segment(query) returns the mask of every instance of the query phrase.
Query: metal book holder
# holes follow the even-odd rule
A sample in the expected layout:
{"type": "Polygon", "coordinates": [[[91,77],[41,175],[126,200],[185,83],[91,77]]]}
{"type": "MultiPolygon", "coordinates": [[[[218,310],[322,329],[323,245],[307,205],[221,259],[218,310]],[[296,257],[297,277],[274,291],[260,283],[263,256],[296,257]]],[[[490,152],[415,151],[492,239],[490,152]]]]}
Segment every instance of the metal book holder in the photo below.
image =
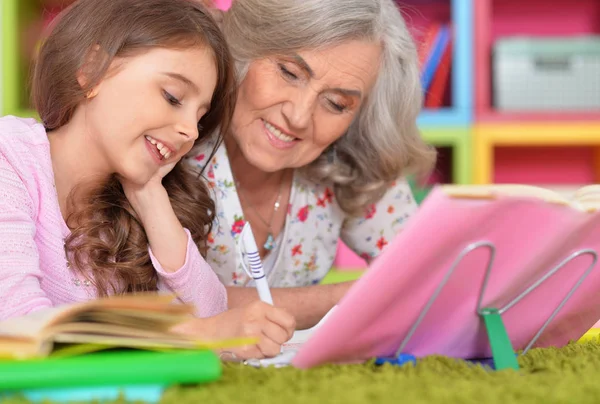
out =
{"type": "MultiPolygon", "coordinates": [[[[404,353],[404,349],[461,261],[468,255],[477,249],[486,248],[490,250],[490,256],[477,302],[476,312],[484,322],[492,354],[491,361],[487,361],[495,370],[510,369],[519,369],[516,355],[501,316],[509,310],[575,258],[585,255],[593,256],[593,261],[560,303],[524,348],[522,354],[526,353],[535,343],[555,317],[568,301],[590,273],[598,261],[598,254],[593,249],[584,249],[574,252],[557,265],[551,269],[503,307],[482,307],[482,303],[496,256],[496,249],[493,243],[485,241],[470,244],[462,250],[448,270],[443,279],[425,305],[417,319],[401,343],[394,357],[381,357],[376,360],[377,364],[390,363],[398,365],[417,361],[413,355],[404,353]]],[[[479,362],[486,362],[484,359],[479,362]]]]}

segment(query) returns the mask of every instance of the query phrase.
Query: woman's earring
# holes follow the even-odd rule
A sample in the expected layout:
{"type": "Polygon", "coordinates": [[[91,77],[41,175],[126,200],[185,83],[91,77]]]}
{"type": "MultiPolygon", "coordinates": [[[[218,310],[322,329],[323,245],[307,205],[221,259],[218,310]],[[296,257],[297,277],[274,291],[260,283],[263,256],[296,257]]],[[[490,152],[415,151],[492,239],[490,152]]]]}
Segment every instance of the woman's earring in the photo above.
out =
{"type": "Polygon", "coordinates": [[[90,90],[85,94],[85,98],[87,99],[90,99],[96,96],[97,94],[97,92],[95,88],[90,90]]]}

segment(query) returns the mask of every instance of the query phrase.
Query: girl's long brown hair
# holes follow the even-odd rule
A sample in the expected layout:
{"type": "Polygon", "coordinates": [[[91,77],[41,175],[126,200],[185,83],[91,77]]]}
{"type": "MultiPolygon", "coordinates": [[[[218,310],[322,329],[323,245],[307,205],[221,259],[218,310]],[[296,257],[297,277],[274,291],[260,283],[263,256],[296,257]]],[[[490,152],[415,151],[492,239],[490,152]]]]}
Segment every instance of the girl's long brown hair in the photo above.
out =
{"type": "MultiPolygon", "coordinates": [[[[111,63],[117,57],[130,57],[156,47],[179,49],[202,45],[212,50],[218,74],[218,79],[210,110],[200,121],[200,135],[196,144],[203,142],[220,126],[222,134],[227,132],[235,101],[235,89],[231,58],[224,38],[218,26],[199,2],[191,0],[79,0],[67,9],[58,19],[41,47],[33,74],[32,89],[33,102],[47,131],[58,129],[69,122],[78,106],[85,101],[85,95],[104,78],[111,63]],[[99,47],[104,57],[90,65],[89,60],[90,51],[99,47]],[[86,86],[81,86],[76,77],[85,68],[86,86]]],[[[113,175],[109,180],[98,184],[85,184],[77,190],[77,203],[73,203],[75,191],[69,197],[71,209],[67,222],[73,231],[66,241],[66,252],[75,270],[91,281],[97,288],[99,296],[157,289],[157,275],[149,257],[147,236],[118,179],[113,175]]],[[[202,179],[192,172],[181,162],[162,180],[174,210],[183,227],[187,228],[202,253],[206,253],[206,241],[215,215],[215,206],[202,179]]]]}

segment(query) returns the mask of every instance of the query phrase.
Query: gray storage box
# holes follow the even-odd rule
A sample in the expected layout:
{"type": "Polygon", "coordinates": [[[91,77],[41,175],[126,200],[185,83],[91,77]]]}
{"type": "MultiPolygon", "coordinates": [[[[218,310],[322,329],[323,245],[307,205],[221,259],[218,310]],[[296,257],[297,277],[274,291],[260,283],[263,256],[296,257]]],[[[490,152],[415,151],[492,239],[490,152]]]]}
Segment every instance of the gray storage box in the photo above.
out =
{"type": "Polygon", "coordinates": [[[556,110],[600,110],[600,36],[591,36],[587,37],[559,38],[536,38],[514,37],[499,40],[495,43],[493,58],[493,96],[495,108],[499,110],[541,111],[556,110]]]}

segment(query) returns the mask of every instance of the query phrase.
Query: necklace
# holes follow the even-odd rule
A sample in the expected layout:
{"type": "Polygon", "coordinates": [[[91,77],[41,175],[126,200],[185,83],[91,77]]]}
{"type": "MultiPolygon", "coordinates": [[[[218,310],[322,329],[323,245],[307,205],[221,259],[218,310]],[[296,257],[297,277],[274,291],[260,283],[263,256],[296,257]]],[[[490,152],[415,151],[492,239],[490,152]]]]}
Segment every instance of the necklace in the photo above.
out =
{"type": "MultiPolygon", "coordinates": [[[[267,238],[263,246],[268,252],[276,247],[275,240],[273,236],[272,223],[274,217],[280,206],[281,199],[284,180],[284,176],[282,176],[279,187],[278,193],[275,201],[273,205],[273,209],[270,216],[269,221],[265,220],[262,216],[254,206],[249,200],[245,200],[247,204],[254,212],[261,222],[264,224],[268,231],[267,238]]],[[[234,178],[240,199],[243,199],[241,191],[241,185],[239,181],[234,178]]]]}

